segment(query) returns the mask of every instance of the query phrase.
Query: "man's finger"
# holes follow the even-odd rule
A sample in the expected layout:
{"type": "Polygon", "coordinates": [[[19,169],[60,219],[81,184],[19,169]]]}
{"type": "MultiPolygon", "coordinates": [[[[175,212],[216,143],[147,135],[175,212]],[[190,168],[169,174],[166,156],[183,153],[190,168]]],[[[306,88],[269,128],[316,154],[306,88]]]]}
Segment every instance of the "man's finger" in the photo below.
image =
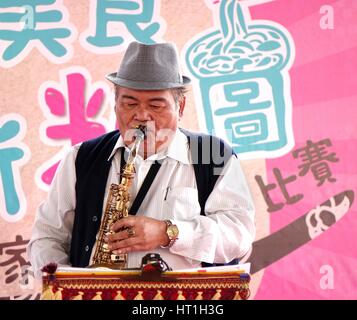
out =
{"type": "Polygon", "coordinates": [[[145,249],[146,248],[142,245],[138,244],[139,245],[134,245],[132,246],[119,249],[113,251],[114,254],[120,254],[127,253],[135,251],[144,251],[145,249]]]}
{"type": "Polygon", "coordinates": [[[124,228],[131,227],[133,227],[135,224],[136,217],[129,216],[119,220],[112,225],[111,228],[112,231],[116,232],[124,228]]]}
{"type": "MultiPolygon", "coordinates": [[[[140,241],[139,239],[134,237],[135,238],[128,238],[124,240],[114,242],[109,245],[109,250],[113,251],[116,250],[120,250],[124,248],[131,247],[140,243],[140,241]]],[[[123,253],[125,252],[120,252],[123,253]]]]}
{"type": "Polygon", "coordinates": [[[107,236],[108,243],[111,244],[112,242],[119,241],[135,236],[136,235],[130,235],[127,228],[124,230],[120,231],[114,234],[110,235],[107,236]]]}

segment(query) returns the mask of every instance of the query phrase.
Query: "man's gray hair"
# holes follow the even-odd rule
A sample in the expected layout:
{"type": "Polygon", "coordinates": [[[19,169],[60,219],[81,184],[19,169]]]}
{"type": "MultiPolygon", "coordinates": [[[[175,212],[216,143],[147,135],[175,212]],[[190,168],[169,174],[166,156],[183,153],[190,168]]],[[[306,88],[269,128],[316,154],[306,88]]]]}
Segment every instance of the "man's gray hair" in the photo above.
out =
{"type": "Polygon", "coordinates": [[[187,94],[188,89],[184,87],[180,87],[178,88],[174,88],[170,89],[172,94],[173,95],[176,106],[179,107],[181,102],[184,100],[185,96],[186,92],[187,94]]]}

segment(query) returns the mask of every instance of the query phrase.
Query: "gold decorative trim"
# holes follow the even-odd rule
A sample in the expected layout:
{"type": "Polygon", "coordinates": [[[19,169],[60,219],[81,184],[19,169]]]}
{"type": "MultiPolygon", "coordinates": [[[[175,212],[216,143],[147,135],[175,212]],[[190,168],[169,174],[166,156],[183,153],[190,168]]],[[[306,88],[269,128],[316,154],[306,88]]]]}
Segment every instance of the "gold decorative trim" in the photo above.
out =
{"type": "Polygon", "coordinates": [[[96,283],[84,284],[82,281],[80,284],[59,282],[58,284],[61,288],[72,289],[142,289],[180,289],[224,289],[247,288],[249,284],[239,283],[226,283],[222,282],[218,283],[180,283],[146,283],[142,282],[132,283],[117,283],[113,284],[107,283],[96,283]]]}

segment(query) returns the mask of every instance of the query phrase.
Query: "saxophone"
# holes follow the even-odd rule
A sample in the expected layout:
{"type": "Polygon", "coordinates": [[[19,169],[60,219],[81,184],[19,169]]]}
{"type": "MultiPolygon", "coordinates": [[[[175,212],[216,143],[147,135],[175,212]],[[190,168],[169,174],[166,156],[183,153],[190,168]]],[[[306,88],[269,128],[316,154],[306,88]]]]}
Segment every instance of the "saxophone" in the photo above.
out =
{"type": "Polygon", "coordinates": [[[90,267],[95,268],[103,267],[113,269],[122,269],[127,268],[128,253],[125,253],[117,255],[112,253],[108,248],[108,244],[104,240],[106,236],[115,232],[110,231],[110,226],[118,220],[128,216],[130,197],[129,189],[135,174],[135,159],[139,149],[140,143],[144,140],[146,133],[146,127],[141,125],[134,127],[135,131],[134,136],[135,140],[129,154],[128,160],[123,169],[122,176],[120,184],[111,184],[104,214],[99,231],[98,237],[96,241],[96,249],[90,267]]]}

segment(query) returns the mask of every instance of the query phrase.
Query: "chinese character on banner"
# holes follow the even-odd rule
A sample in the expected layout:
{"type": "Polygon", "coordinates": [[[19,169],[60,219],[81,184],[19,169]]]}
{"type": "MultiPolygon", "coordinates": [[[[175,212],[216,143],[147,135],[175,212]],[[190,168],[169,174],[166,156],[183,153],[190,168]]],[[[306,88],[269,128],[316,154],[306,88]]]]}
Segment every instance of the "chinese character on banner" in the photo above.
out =
{"type": "Polygon", "coordinates": [[[23,240],[22,235],[17,235],[15,241],[13,242],[0,243],[0,267],[6,268],[5,273],[5,284],[11,284],[20,277],[28,279],[27,273],[31,270],[29,269],[30,264],[28,260],[27,262],[23,256],[26,251],[26,246],[30,240],[23,240]]]}
{"type": "Polygon", "coordinates": [[[160,40],[165,25],[164,20],[159,16],[160,4],[160,0],[92,0],[90,14],[90,26],[88,30],[82,34],[81,39],[82,45],[91,51],[98,53],[114,53],[118,52],[118,46],[122,45],[129,36],[142,43],[151,44],[157,42],[153,39],[160,40]]]}
{"type": "Polygon", "coordinates": [[[39,93],[40,105],[44,114],[47,119],[41,126],[41,139],[45,144],[63,147],[61,152],[45,163],[37,170],[36,179],[38,185],[46,191],[52,180],[59,163],[68,147],[101,135],[107,132],[109,127],[107,120],[101,116],[104,111],[105,99],[109,91],[107,84],[98,82],[93,84],[91,82],[91,77],[86,69],[82,68],[72,68],[61,71],[61,83],[47,82],[42,85],[39,93]]]}
{"type": "Polygon", "coordinates": [[[269,136],[268,119],[268,115],[263,111],[272,106],[272,102],[266,97],[264,98],[260,93],[259,82],[249,81],[245,82],[240,82],[228,84],[224,86],[223,91],[229,107],[223,107],[216,110],[215,114],[218,118],[222,116],[226,116],[225,127],[229,128],[235,126],[235,124],[240,123],[240,129],[236,132],[245,133],[249,132],[244,129],[246,126],[250,126],[257,121],[260,123],[260,133],[256,135],[249,135],[245,136],[243,135],[233,138],[236,142],[246,146],[250,150],[254,148],[254,144],[265,140],[269,136]],[[242,113],[240,114],[239,119],[235,116],[238,112],[242,113]]]}
{"type": "Polygon", "coordinates": [[[26,133],[26,122],[19,114],[8,114],[0,118],[0,203],[0,208],[1,216],[4,220],[13,222],[21,219],[26,211],[26,201],[22,186],[20,172],[20,167],[22,166],[29,160],[30,152],[27,146],[21,142],[26,133]]]}
{"type": "Polygon", "coordinates": [[[53,62],[58,63],[64,62],[71,57],[72,49],[69,45],[76,36],[76,30],[68,21],[68,13],[61,0],[19,0],[15,1],[11,0],[0,0],[0,48],[1,56],[0,61],[0,65],[6,67],[12,67],[24,59],[29,54],[33,47],[37,47],[44,56],[53,62]]]}
{"type": "Polygon", "coordinates": [[[287,184],[291,183],[297,179],[297,175],[293,175],[283,178],[281,171],[277,168],[273,168],[273,172],[276,179],[279,187],[283,195],[285,202],[274,203],[269,193],[269,192],[273,190],[277,187],[277,183],[272,183],[265,185],[261,176],[257,175],[255,177],[263,196],[265,201],[268,206],[267,211],[272,212],[277,211],[283,208],[284,204],[288,204],[290,205],[295,203],[299,201],[303,198],[303,194],[298,194],[291,196],[287,189],[287,184]]]}
{"type": "Polygon", "coordinates": [[[258,175],[254,177],[260,189],[267,207],[267,212],[274,212],[282,209],[286,203],[288,205],[294,204],[301,200],[305,195],[299,193],[291,196],[286,185],[296,181],[300,177],[305,176],[310,171],[312,172],[314,179],[318,181],[317,187],[320,187],[325,181],[334,182],[337,180],[332,177],[332,173],[329,166],[329,162],[337,162],[340,160],[336,157],[336,153],[329,152],[326,148],[332,146],[331,140],[326,138],[315,143],[310,140],[307,140],[306,145],[291,152],[292,155],[295,159],[300,158],[302,162],[298,167],[300,170],[298,176],[294,174],[284,178],[279,168],[273,168],[273,173],[277,183],[269,183],[265,184],[262,177],[258,175]],[[278,191],[278,185],[285,202],[274,202],[272,196],[273,191],[278,191]]]}
{"type": "Polygon", "coordinates": [[[313,144],[312,140],[308,140],[305,147],[297,149],[292,152],[294,158],[300,158],[303,163],[297,167],[300,169],[299,176],[304,176],[310,171],[312,172],[314,177],[318,182],[317,186],[321,186],[325,181],[334,182],[337,180],[331,176],[332,174],[328,162],[337,162],[340,160],[336,157],[336,153],[328,153],[327,147],[329,147],[332,145],[330,139],[325,139],[313,144]]]}

